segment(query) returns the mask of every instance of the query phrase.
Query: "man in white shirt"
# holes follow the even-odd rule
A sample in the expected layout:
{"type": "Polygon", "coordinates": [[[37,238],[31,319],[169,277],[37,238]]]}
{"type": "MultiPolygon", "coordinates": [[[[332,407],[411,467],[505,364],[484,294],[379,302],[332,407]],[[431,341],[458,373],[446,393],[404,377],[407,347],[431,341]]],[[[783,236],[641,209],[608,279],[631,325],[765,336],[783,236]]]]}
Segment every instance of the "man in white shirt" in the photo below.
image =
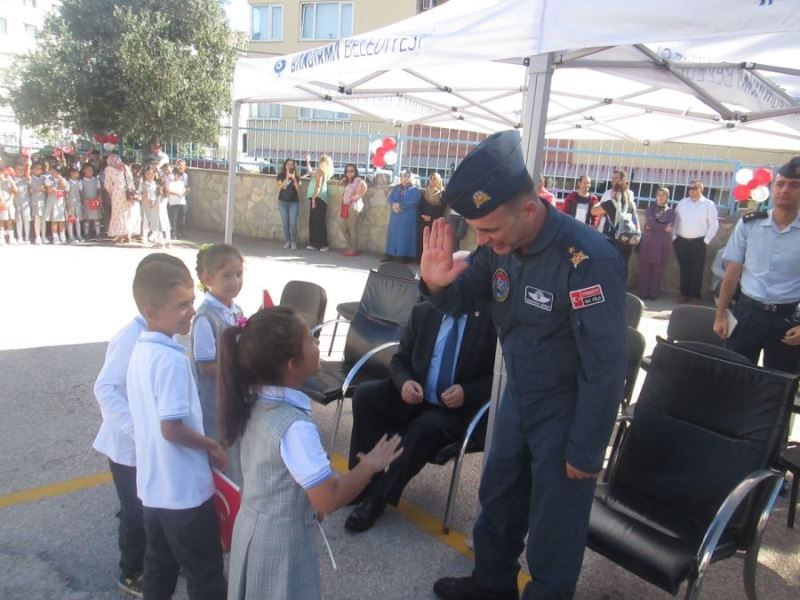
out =
{"type": "Polygon", "coordinates": [[[715,236],[719,227],[716,205],[703,195],[704,186],[700,180],[692,180],[688,186],[689,196],[680,200],[675,209],[675,220],[673,228],[673,244],[680,271],[680,294],[676,302],[696,304],[700,303],[706,252],[706,247],[715,236]]]}

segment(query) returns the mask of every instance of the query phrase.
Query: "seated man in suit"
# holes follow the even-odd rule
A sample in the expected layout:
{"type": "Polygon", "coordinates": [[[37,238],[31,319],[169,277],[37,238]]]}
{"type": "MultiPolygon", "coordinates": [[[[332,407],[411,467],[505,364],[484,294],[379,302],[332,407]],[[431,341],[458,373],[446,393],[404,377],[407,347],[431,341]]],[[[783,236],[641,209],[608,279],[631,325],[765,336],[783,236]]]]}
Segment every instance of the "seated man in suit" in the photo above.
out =
{"type": "Polygon", "coordinates": [[[414,307],[409,322],[403,329],[399,349],[391,360],[390,379],[369,382],[359,385],[353,399],[353,423],[350,451],[350,469],[357,464],[359,453],[368,452],[384,434],[399,433],[402,437],[403,454],[385,472],[374,479],[360,497],[361,501],[348,518],[344,526],[350,531],[361,532],[371,528],[384,511],[386,504],[396,505],[405,486],[444,445],[460,440],[473,416],[489,398],[491,392],[496,341],[494,326],[489,312],[474,313],[455,318],[443,314],[427,302],[420,302],[414,307]]]}

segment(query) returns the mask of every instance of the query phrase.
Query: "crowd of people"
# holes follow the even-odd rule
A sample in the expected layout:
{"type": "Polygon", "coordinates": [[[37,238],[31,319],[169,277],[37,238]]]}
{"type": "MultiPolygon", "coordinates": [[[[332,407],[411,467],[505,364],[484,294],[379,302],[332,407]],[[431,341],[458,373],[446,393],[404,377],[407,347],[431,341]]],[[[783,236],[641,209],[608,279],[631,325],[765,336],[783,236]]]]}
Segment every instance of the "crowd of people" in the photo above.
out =
{"type": "Polygon", "coordinates": [[[11,244],[38,245],[80,242],[89,239],[109,238],[116,243],[126,243],[137,238],[156,247],[170,247],[172,238],[183,238],[185,230],[188,184],[185,161],[178,159],[172,166],[158,144],[154,144],[142,163],[126,164],[116,152],[104,156],[96,149],[83,156],[59,151],[52,155],[21,154],[14,165],[0,166],[0,245],[11,244]]]}

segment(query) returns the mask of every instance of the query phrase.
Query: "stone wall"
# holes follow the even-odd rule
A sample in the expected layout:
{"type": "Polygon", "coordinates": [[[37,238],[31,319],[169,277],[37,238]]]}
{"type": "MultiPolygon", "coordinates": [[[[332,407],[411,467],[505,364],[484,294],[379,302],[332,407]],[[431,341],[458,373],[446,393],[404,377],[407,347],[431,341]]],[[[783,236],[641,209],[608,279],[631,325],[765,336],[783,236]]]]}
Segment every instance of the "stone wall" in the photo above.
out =
{"type": "MultiPolygon", "coordinates": [[[[236,204],[234,228],[235,235],[279,241],[284,240],[281,221],[277,206],[277,184],[275,175],[238,174],[236,178],[236,204]]],[[[224,232],[224,220],[227,172],[216,170],[190,169],[188,221],[193,228],[207,231],[224,232]]],[[[358,246],[360,250],[380,254],[384,252],[388,220],[390,212],[387,200],[390,188],[385,182],[369,186],[365,199],[365,208],[360,218],[358,246]]],[[[327,215],[329,242],[332,249],[341,249],[345,247],[339,216],[341,204],[341,187],[333,181],[329,187],[329,206],[327,215]]],[[[708,289],[711,280],[710,267],[717,250],[727,241],[733,226],[733,221],[722,219],[718,234],[708,248],[704,285],[704,290],[708,289]]],[[[298,243],[303,248],[308,242],[308,204],[305,200],[308,183],[307,179],[302,181],[300,209],[298,220],[298,243]]],[[[667,293],[677,293],[679,277],[677,262],[673,253],[664,274],[663,290],[667,293]]],[[[628,287],[635,290],[638,267],[638,255],[634,253],[630,262],[628,287]]],[[[462,245],[463,249],[475,248],[475,232],[471,228],[462,245]]],[[[644,212],[640,210],[640,221],[644,221],[644,212]]]]}

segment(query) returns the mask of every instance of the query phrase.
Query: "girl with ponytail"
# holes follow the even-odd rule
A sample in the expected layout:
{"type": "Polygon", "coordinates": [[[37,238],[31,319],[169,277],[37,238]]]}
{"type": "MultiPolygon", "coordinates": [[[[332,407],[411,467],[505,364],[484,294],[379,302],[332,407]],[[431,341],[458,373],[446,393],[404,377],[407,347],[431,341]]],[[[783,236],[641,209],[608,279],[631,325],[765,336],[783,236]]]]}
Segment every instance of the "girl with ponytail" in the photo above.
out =
{"type": "Polygon", "coordinates": [[[221,331],[218,351],[218,414],[225,445],[240,441],[243,477],[242,502],[234,527],[229,572],[228,600],[283,599],[293,597],[312,600],[321,597],[318,555],[312,535],[316,516],[330,513],[346,505],[360,494],[374,475],[386,469],[401,453],[399,435],[387,440],[386,436],[348,473],[338,476],[332,468],[311,415],[311,399],[299,390],[305,380],[319,371],[319,345],[301,317],[290,308],[272,307],[260,311],[236,327],[221,331]]]}

